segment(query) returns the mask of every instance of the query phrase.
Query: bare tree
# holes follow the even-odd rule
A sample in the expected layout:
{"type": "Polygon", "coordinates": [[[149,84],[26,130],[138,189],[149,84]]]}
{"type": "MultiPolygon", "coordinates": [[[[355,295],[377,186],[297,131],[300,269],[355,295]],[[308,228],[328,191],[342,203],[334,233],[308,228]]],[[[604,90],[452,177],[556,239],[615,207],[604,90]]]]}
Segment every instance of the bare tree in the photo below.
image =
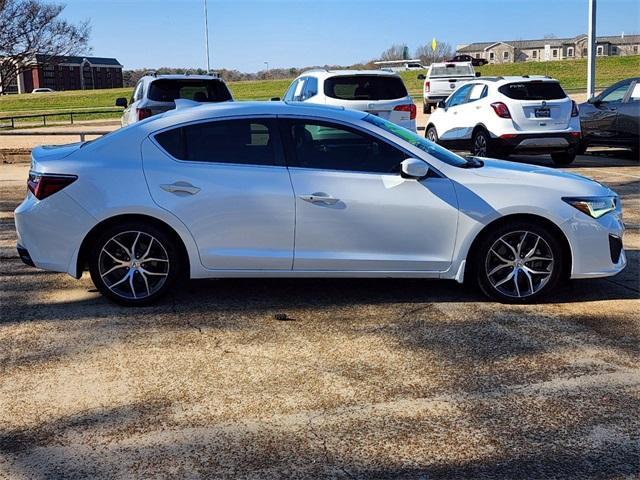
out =
{"type": "Polygon", "coordinates": [[[16,79],[19,74],[31,68],[36,54],[42,55],[41,59],[43,63],[56,63],[56,59],[61,56],[85,53],[89,51],[88,44],[90,29],[88,21],[73,24],[59,17],[66,5],[44,3],[39,0],[0,0],[0,93],[6,93],[8,88],[16,79]]]}
{"type": "Polygon", "coordinates": [[[394,44],[389,48],[382,53],[379,59],[383,61],[404,60],[404,53],[406,46],[401,44],[394,44]]]}
{"type": "Polygon", "coordinates": [[[415,57],[420,58],[422,65],[430,65],[431,63],[444,61],[452,57],[454,52],[452,46],[445,42],[438,42],[435,51],[432,49],[431,42],[430,42],[417,48],[415,52],[415,57]]]}

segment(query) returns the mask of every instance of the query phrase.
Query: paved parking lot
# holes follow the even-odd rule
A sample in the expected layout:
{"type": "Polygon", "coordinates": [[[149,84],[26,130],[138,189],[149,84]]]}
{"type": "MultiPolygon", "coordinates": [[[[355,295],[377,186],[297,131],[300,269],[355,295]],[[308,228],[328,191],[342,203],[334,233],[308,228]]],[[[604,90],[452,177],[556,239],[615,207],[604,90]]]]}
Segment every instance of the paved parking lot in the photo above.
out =
{"type": "MultiPolygon", "coordinates": [[[[190,282],[157,306],[129,310],[110,304],[95,292],[87,274],[81,281],[25,267],[16,256],[12,211],[24,195],[27,164],[1,164],[0,282],[2,299],[0,317],[0,478],[312,478],[438,479],[637,478],[640,468],[640,320],[639,311],[640,168],[636,159],[620,158],[617,151],[580,157],[568,170],[588,176],[613,187],[622,195],[628,228],[624,245],[631,265],[615,278],[569,283],[542,306],[507,306],[494,303],[454,283],[418,280],[231,280],[190,282]],[[274,320],[275,313],[287,313],[288,321],[274,320]]],[[[519,159],[551,165],[548,157],[519,159]]]]}

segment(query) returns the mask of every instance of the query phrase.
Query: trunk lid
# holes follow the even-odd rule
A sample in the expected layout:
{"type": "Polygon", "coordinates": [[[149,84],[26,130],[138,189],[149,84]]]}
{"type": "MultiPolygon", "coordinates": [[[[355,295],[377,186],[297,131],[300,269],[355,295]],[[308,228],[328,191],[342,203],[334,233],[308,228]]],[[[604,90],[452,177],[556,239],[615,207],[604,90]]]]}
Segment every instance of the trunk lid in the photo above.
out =
{"type": "Polygon", "coordinates": [[[59,162],[79,150],[83,145],[82,141],[77,143],[61,145],[45,145],[34,148],[31,153],[31,165],[30,169],[35,172],[42,173],[68,173],[64,171],[63,162],[59,162]]]}

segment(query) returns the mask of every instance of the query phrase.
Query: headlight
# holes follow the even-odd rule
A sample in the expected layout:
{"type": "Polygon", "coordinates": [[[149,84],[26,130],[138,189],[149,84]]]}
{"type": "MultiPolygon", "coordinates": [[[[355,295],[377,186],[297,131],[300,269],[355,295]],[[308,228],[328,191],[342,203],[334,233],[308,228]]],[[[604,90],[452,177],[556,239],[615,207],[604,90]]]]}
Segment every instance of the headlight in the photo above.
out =
{"type": "Polygon", "coordinates": [[[564,197],[561,199],[582,212],[596,219],[616,209],[617,201],[617,197],[613,196],[606,197],[564,197]]]}

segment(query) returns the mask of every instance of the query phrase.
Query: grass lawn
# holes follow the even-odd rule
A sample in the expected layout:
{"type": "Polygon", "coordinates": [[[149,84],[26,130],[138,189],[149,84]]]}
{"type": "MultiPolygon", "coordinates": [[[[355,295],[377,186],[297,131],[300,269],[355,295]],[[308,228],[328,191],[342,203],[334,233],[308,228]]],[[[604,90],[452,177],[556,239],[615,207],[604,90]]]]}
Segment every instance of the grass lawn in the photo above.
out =
{"type": "MultiPolygon", "coordinates": [[[[130,97],[132,88],[59,92],[50,94],[0,96],[0,117],[12,114],[22,114],[73,111],[113,107],[117,97],[130,97]]],[[[565,89],[570,90],[586,88],[586,59],[549,62],[534,62],[488,65],[477,68],[484,76],[511,75],[549,75],[559,80],[565,89]]],[[[596,85],[600,88],[605,87],[619,80],[637,75],[640,70],[640,56],[597,58],[596,73],[596,85]]],[[[229,82],[228,85],[236,100],[267,100],[273,97],[282,97],[291,80],[277,80],[229,82]]],[[[422,81],[417,80],[417,75],[424,72],[416,71],[400,73],[411,95],[418,99],[422,97],[422,81]]],[[[84,118],[97,118],[120,117],[118,111],[108,114],[88,115],[84,118]]]]}

